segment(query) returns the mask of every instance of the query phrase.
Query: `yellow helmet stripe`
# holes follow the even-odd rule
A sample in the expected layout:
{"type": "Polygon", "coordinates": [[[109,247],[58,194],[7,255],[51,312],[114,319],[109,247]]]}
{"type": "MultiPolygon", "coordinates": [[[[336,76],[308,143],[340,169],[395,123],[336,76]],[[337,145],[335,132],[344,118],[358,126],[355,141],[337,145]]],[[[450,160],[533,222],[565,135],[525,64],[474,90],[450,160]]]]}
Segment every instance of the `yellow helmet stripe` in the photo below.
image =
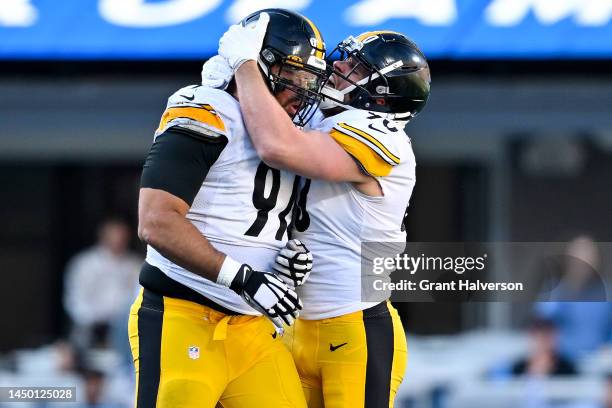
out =
{"type": "Polygon", "coordinates": [[[360,34],[357,38],[357,40],[362,41],[363,41],[367,38],[375,35],[384,34],[397,34],[401,35],[402,34],[394,31],[386,30],[380,30],[378,31],[371,31],[360,34]]]}
{"type": "MultiPolygon", "coordinates": [[[[322,50],[324,47],[322,37],[318,29],[311,20],[304,16],[304,18],[310,25],[315,35],[315,37],[317,44],[317,48],[322,50]]],[[[324,59],[325,55],[323,51],[316,50],[315,55],[316,57],[324,59]]]]}

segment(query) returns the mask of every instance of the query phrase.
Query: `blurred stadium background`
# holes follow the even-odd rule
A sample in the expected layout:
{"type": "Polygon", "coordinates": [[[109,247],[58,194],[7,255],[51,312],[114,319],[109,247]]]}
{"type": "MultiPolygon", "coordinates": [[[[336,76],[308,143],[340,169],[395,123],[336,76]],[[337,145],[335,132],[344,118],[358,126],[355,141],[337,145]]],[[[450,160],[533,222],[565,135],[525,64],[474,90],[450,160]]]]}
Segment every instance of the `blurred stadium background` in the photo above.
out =
{"type": "MultiPolygon", "coordinates": [[[[400,30],[415,40],[429,58],[433,76],[431,100],[423,113],[408,126],[418,162],[417,183],[409,211],[409,241],[470,241],[573,242],[574,253],[597,270],[611,270],[612,259],[605,243],[612,241],[612,0],[531,0],[265,0],[100,0],[94,1],[0,0],[0,268],[3,280],[0,301],[0,386],[77,385],[80,406],[131,407],[132,375],[124,321],[133,290],[125,283],[106,300],[117,305],[105,322],[90,329],[85,341],[73,324],[68,278],[75,257],[98,242],[100,226],[108,219],[122,219],[129,227],[129,252],[142,257],[144,249],[135,234],[140,168],[168,96],[180,87],[198,82],[202,62],[216,52],[217,40],[229,25],[257,8],[288,7],[306,14],[321,28],[329,49],[347,35],[377,28],[400,30]]],[[[397,407],[612,407],[612,357],[609,303],[487,303],[405,303],[397,305],[409,335],[409,365],[397,402],[397,407]],[[559,366],[562,356],[576,373],[559,366]]],[[[121,253],[122,232],[113,231],[101,241],[114,241],[121,253]]],[[[104,297],[92,281],[77,284],[89,286],[91,299],[104,297]]]]}

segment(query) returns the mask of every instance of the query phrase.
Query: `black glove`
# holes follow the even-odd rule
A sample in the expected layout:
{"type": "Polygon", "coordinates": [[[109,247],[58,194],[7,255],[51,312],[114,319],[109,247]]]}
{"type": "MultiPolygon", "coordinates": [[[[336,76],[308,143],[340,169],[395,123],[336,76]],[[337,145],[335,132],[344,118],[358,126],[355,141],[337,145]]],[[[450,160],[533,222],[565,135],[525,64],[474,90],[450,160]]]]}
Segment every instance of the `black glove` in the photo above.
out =
{"type": "Polygon", "coordinates": [[[286,243],[285,248],[281,249],[276,257],[273,268],[278,274],[281,279],[289,286],[294,288],[303,284],[308,278],[312,269],[313,263],[313,258],[312,254],[303,243],[296,239],[292,239],[286,243]]]}
{"type": "Polygon", "coordinates": [[[283,281],[273,274],[265,272],[254,271],[249,265],[243,264],[240,267],[229,287],[237,293],[252,307],[268,317],[279,330],[283,331],[283,322],[288,325],[292,325],[299,314],[298,310],[302,308],[301,303],[297,295],[292,289],[287,287],[283,281]]]}

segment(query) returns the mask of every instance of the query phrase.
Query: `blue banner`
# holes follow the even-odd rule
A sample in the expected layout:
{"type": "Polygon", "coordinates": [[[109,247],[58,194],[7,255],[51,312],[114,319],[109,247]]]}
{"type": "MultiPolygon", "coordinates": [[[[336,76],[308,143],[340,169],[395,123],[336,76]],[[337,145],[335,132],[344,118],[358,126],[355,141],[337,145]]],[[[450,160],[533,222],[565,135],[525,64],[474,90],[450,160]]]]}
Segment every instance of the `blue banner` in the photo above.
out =
{"type": "Polygon", "coordinates": [[[389,29],[403,32],[417,42],[429,58],[474,59],[612,58],[612,0],[299,0],[60,0],[0,0],[0,59],[204,59],[216,53],[218,40],[227,27],[256,9],[267,7],[289,8],[307,15],[321,30],[329,48],[348,35],[375,29],[389,29]]]}

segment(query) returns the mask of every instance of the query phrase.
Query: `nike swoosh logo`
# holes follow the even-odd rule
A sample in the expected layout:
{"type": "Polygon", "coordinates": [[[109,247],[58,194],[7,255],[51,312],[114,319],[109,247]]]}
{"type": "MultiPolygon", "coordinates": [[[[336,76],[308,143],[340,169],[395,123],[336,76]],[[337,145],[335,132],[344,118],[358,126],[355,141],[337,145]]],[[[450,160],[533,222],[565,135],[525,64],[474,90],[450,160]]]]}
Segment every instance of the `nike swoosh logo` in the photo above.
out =
{"type": "Polygon", "coordinates": [[[370,123],[368,127],[373,130],[377,131],[381,133],[386,133],[384,132],[383,131],[376,128],[371,124],[370,123]]]}
{"type": "Polygon", "coordinates": [[[190,101],[193,101],[195,97],[196,96],[192,95],[189,97],[185,95],[179,95],[182,97],[190,101]]]}
{"type": "Polygon", "coordinates": [[[332,352],[343,346],[349,344],[346,342],[341,344],[340,344],[336,346],[335,346],[330,343],[330,347],[329,347],[332,352]]]}

